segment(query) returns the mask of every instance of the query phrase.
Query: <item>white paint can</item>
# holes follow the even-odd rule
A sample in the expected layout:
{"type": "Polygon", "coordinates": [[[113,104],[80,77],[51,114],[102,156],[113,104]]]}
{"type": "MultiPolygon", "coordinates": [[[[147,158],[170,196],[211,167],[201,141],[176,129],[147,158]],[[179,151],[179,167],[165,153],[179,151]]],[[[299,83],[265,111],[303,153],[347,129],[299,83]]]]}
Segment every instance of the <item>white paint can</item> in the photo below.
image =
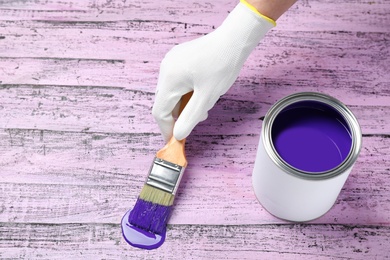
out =
{"type": "Polygon", "coordinates": [[[273,105],[264,118],[252,179],[255,193],[259,201],[267,211],[279,218],[291,221],[303,222],[315,219],[326,213],[334,204],[346,180],[349,175],[361,149],[362,137],[360,127],[356,118],[350,110],[338,100],[327,95],[311,92],[304,92],[290,95],[282,99],[273,105]]]}

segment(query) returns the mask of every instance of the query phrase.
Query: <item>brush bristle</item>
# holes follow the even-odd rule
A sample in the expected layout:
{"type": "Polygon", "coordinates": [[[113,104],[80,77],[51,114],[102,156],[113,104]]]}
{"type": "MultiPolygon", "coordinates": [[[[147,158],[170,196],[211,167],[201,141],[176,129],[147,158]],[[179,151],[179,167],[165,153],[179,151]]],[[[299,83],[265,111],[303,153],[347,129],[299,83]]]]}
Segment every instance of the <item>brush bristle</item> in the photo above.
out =
{"type": "Polygon", "coordinates": [[[174,197],[172,194],[159,189],[153,187],[147,184],[145,184],[139,196],[142,200],[148,201],[161,205],[165,206],[169,206],[173,205],[174,197]]]}
{"type": "Polygon", "coordinates": [[[129,223],[142,229],[156,234],[161,234],[165,232],[166,226],[169,218],[173,203],[174,199],[174,195],[171,194],[145,184],[135,205],[129,216],[129,223]]]}

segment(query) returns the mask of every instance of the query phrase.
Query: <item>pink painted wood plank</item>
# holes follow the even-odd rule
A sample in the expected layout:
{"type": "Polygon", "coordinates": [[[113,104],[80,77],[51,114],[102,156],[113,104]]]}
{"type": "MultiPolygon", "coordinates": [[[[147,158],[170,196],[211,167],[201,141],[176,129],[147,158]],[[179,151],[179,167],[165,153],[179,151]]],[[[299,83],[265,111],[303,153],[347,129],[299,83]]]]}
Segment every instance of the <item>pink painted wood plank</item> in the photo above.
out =
{"type": "MultiPolygon", "coordinates": [[[[30,30],[31,22],[26,22],[11,29],[7,26],[0,27],[5,38],[1,40],[4,45],[0,58],[0,76],[3,84],[75,85],[80,86],[110,86],[154,92],[157,81],[159,64],[164,55],[174,44],[194,38],[194,34],[188,33],[186,29],[170,32],[170,23],[160,23],[166,30],[160,33],[152,31],[160,26],[157,22],[144,23],[130,23],[118,22],[118,24],[104,23],[96,29],[91,29],[91,24],[80,23],[81,29],[71,29],[68,23],[49,24],[38,22],[38,33],[30,30]],[[22,32],[18,35],[10,35],[7,31],[19,30],[21,26],[22,32]],[[138,35],[127,30],[147,30],[138,35]],[[88,32],[80,35],[83,30],[88,32]]],[[[275,32],[270,33],[251,56],[245,65],[238,81],[229,93],[246,98],[253,97],[253,95],[266,97],[274,93],[282,93],[267,102],[273,102],[292,91],[318,91],[333,94],[348,104],[357,105],[373,104],[378,105],[388,105],[390,101],[390,80],[387,57],[390,53],[387,42],[390,33],[358,33],[333,31],[329,32],[303,32],[299,34],[292,32],[275,32]]]]}
{"type": "MultiPolygon", "coordinates": [[[[79,131],[114,133],[152,133],[158,135],[159,131],[151,113],[154,97],[154,93],[110,87],[53,86],[29,85],[3,85],[2,95],[0,107],[0,127],[6,129],[23,129],[27,128],[60,131],[79,131]]],[[[253,134],[258,135],[261,130],[261,122],[260,118],[264,116],[270,107],[272,102],[294,92],[293,88],[280,90],[267,87],[262,88],[256,84],[241,81],[236,84],[237,89],[226,94],[210,112],[208,120],[197,127],[194,134],[213,135],[219,134],[226,135],[253,134]]],[[[364,134],[378,134],[389,133],[390,125],[390,106],[352,105],[350,107],[357,117],[360,123],[364,134]]],[[[352,98],[344,98],[340,92],[333,91],[329,93],[348,102],[352,98]]],[[[359,97],[365,98],[360,92],[353,100],[359,97]]],[[[384,95],[386,90],[382,89],[384,95]]],[[[159,149],[155,145],[154,149],[159,149]]]]}
{"type": "MultiPolygon", "coordinates": [[[[220,0],[211,2],[207,0],[193,1],[161,1],[157,3],[153,0],[141,1],[137,0],[132,2],[118,0],[109,2],[103,1],[53,1],[49,3],[45,1],[31,1],[24,1],[22,6],[19,2],[8,1],[0,4],[0,20],[18,20],[22,18],[27,20],[90,21],[144,20],[157,20],[178,21],[182,23],[218,26],[238,1],[230,1],[220,0]]],[[[385,0],[379,1],[355,1],[351,2],[337,1],[300,1],[285,14],[278,22],[280,30],[306,31],[319,30],[366,31],[374,31],[389,32],[389,3],[385,0]]]]}
{"type": "MultiPolygon", "coordinates": [[[[0,144],[2,177],[0,199],[3,210],[0,216],[0,222],[57,223],[89,223],[92,218],[94,223],[118,223],[126,210],[132,207],[141,189],[158,143],[162,145],[160,136],[143,134],[137,135],[94,133],[60,132],[25,130],[8,130],[1,132],[0,144]]],[[[258,135],[194,135],[188,139],[187,147],[189,164],[176,200],[175,208],[170,223],[175,224],[237,225],[246,224],[285,223],[267,213],[257,201],[252,190],[251,177],[258,139],[258,135]]],[[[390,178],[388,174],[390,163],[384,156],[390,153],[389,137],[364,137],[364,149],[334,208],[325,216],[315,221],[315,223],[326,223],[390,225],[390,204],[388,200],[390,193],[390,178]]]]}
{"type": "Polygon", "coordinates": [[[379,227],[373,226],[355,227],[339,225],[260,225],[226,226],[222,227],[213,225],[204,226],[192,225],[177,225],[168,227],[166,242],[159,249],[150,251],[142,250],[128,246],[121,237],[118,225],[106,224],[74,224],[70,223],[65,225],[30,224],[0,225],[0,257],[7,259],[18,259],[22,258],[35,259],[61,259],[65,258],[82,259],[195,259],[234,259],[238,260],[247,259],[251,260],[268,259],[389,259],[389,227],[379,227]]]}

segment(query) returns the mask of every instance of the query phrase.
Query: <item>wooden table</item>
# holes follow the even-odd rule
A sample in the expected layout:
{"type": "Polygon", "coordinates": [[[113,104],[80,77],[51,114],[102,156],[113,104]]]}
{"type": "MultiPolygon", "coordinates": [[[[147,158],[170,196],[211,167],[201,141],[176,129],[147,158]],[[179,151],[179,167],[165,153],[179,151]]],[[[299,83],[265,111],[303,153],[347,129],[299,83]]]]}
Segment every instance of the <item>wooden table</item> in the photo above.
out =
{"type": "Polygon", "coordinates": [[[13,1],[0,1],[0,259],[385,259],[390,257],[390,22],[390,2],[385,0],[371,1],[300,1],[283,16],[246,62],[236,83],[211,111],[207,120],[199,124],[188,139],[187,151],[189,164],[176,199],[174,211],[170,220],[165,244],[157,250],[145,251],[128,246],[121,237],[120,221],[124,213],[133,206],[142,187],[155,153],[164,143],[151,113],[160,63],[166,52],[176,44],[196,38],[210,32],[220,24],[237,1],[101,0],[35,0],[13,1]],[[360,156],[335,205],[325,216],[308,223],[291,223],[272,217],[258,202],[252,190],[251,177],[263,117],[272,104],[286,95],[303,91],[315,91],[332,95],[348,105],[358,118],[363,132],[363,146],[360,156]]]}

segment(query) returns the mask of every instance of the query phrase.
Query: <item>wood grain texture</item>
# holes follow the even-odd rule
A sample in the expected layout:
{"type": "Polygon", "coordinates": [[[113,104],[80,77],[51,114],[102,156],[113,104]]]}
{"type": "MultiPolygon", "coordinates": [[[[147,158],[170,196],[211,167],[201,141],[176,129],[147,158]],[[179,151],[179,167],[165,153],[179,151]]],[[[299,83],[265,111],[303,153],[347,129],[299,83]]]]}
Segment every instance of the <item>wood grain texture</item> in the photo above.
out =
{"type": "Polygon", "coordinates": [[[14,1],[0,0],[0,259],[310,259],[389,259],[390,219],[390,43],[390,2],[386,0],[372,1],[300,1],[283,16],[247,60],[237,81],[209,113],[209,118],[197,126],[187,141],[186,148],[189,164],[176,197],[173,214],[169,222],[166,243],[156,251],[144,251],[128,246],[122,238],[119,223],[124,213],[133,206],[142,187],[154,155],[164,144],[151,113],[160,63],[166,52],[175,45],[209,33],[221,23],[238,1],[118,0],[30,0],[14,1]],[[259,204],[252,190],[251,177],[263,117],[272,104],[284,96],[301,91],[316,91],[334,96],[349,106],[358,119],[363,131],[363,148],[355,166],[333,208],[321,218],[305,224],[294,224],[273,217],[259,204]]]}
{"type": "MultiPolygon", "coordinates": [[[[11,84],[2,84],[0,88],[2,93],[2,101],[0,105],[1,128],[8,129],[14,129],[23,128],[27,125],[33,129],[40,129],[58,131],[79,131],[114,133],[151,133],[158,134],[158,128],[151,115],[151,108],[153,104],[154,92],[127,89],[122,87],[61,85],[11,84]]],[[[256,88],[261,88],[258,83],[252,83],[248,82],[237,82],[233,88],[238,90],[230,91],[222,97],[211,111],[208,121],[201,124],[202,126],[196,128],[196,134],[221,134],[225,135],[234,134],[260,134],[261,120],[275,100],[300,90],[294,87],[281,89],[274,86],[262,89],[269,93],[262,93],[256,88]]],[[[389,106],[379,104],[375,105],[363,100],[362,105],[348,105],[358,119],[364,134],[389,134],[390,124],[389,106]]],[[[306,86],[305,91],[319,91],[321,90],[306,86]]],[[[355,99],[366,99],[360,93],[355,99]]],[[[349,98],[341,96],[339,98],[343,101],[349,98]]],[[[382,98],[386,102],[385,93],[382,98]]]]}
{"type": "MultiPolygon", "coordinates": [[[[4,192],[0,199],[2,210],[0,221],[18,221],[23,220],[30,223],[60,223],[72,221],[82,222],[87,221],[116,223],[121,215],[134,203],[140,191],[154,156],[152,147],[154,143],[159,143],[160,135],[151,135],[55,132],[31,130],[8,130],[1,135],[2,159],[2,182],[0,186],[4,192]],[[75,200],[83,203],[71,203],[75,200]]],[[[285,223],[268,214],[258,203],[253,193],[251,185],[251,177],[257,144],[259,136],[250,135],[200,135],[189,137],[187,147],[189,164],[175,200],[176,205],[170,223],[185,224],[228,224],[285,223]],[[241,209],[250,209],[250,213],[241,209]],[[204,215],[199,219],[198,214],[204,215]],[[243,150],[246,156],[242,156],[243,150]]],[[[389,224],[389,200],[390,190],[388,173],[390,164],[383,156],[389,154],[390,138],[370,136],[363,139],[364,145],[361,155],[336,204],[330,212],[314,222],[320,223],[389,224]]]]}
{"type": "Polygon", "coordinates": [[[168,226],[166,242],[157,251],[148,251],[130,247],[122,240],[119,225],[107,224],[64,224],[60,225],[52,224],[0,224],[1,254],[2,258],[16,259],[28,257],[36,259],[63,259],[65,254],[67,258],[79,259],[180,259],[206,259],[330,259],[388,259],[389,227],[364,226],[358,227],[338,225],[251,225],[231,226],[209,225],[205,226],[191,225],[183,225],[168,226]]]}

